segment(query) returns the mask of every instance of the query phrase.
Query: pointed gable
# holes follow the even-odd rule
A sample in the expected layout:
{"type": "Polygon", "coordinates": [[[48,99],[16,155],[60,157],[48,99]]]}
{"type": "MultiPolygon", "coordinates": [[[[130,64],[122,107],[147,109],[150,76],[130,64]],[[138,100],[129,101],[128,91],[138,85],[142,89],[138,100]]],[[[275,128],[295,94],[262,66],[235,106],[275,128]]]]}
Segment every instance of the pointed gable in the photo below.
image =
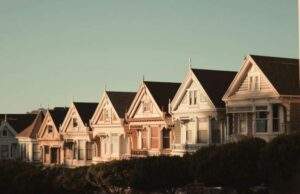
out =
{"type": "Polygon", "coordinates": [[[79,102],[74,102],[74,105],[81,119],[84,124],[89,125],[89,121],[92,117],[97,107],[98,103],[79,102]]]}
{"type": "Polygon", "coordinates": [[[153,97],[156,103],[160,109],[161,111],[168,112],[168,109],[169,101],[171,101],[175,95],[180,86],[180,83],[165,82],[161,82],[145,81],[144,83],[153,97]]]}
{"type": "Polygon", "coordinates": [[[125,114],[133,100],[136,94],[135,92],[123,92],[107,91],[108,98],[109,98],[113,106],[117,113],[120,118],[125,118],[125,114]]]}
{"type": "Polygon", "coordinates": [[[192,71],[209,97],[213,103],[217,108],[221,108],[225,106],[224,101],[223,103],[222,98],[227,89],[234,78],[237,72],[229,71],[210,70],[200,69],[192,69],[192,71]]]}
{"type": "Polygon", "coordinates": [[[252,55],[249,56],[254,60],[256,64],[260,69],[266,76],[271,83],[276,89],[279,94],[284,95],[300,95],[299,80],[299,59],[284,58],[264,56],[252,55]]]}
{"type": "Polygon", "coordinates": [[[65,118],[69,108],[67,107],[55,107],[54,109],[50,110],[49,109],[49,113],[54,123],[56,128],[59,129],[60,126],[63,122],[65,118]]]}

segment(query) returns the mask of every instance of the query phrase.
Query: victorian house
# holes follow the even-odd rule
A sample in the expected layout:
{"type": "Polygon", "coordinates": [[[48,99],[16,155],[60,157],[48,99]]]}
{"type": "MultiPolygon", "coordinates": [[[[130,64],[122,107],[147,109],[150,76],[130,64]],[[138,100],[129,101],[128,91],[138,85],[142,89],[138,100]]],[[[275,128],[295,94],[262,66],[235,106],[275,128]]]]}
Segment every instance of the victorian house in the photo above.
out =
{"type": "Polygon", "coordinates": [[[134,98],[136,93],[132,92],[123,92],[105,91],[99,103],[94,115],[91,120],[91,125],[93,130],[94,146],[94,151],[93,162],[95,163],[103,161],[108,161],[118,159],[128,158],[130,155],[130,147],[128,135],[125,133],[127,125],[125,119],[125,114],[134,98]]]}
{"type": "Polygon", "coordinates": [[[42,163],[47,165],[52,164],[61,164],[64,162],[62,161],[63,155],[63,140],[59,130],[64,120],[67,113],[68,109],[67,107],[55,107],[55,108],[47,110],[45,117],[41,125],[37,135],[37,139],[41,150],[41,161],[42,163]]]}
{"type": "Polygon", "coordinates": [[[292,132],[295,130],[299,130],[300,110],[299,68],[299,60],[295,59],[260,56],[250,55],[245,58],[241,68],[228,89],[223,98],[226,104],[228,125],[228,132],[227,130],[228,141],[236,140],[244,136],[251,136],[263,138],[268,141],[279,134],[292,132]]]}
{"type": "Polygon", "coordinates": [[[39,146],[38,144],[37,135],[45,116],[45,114],[43,110],[39,110],[33,122],[27,127],[15,136],[18,140],[18,144],[20,147],[20,152],[21,160],[25,161],[34,162],[40,162],[41,151],[39,146]]]}
{"type": "Polygon", "coordinates": [[[224,142],[225,137],[226,119],[225,103],[222,100],[223,95],[236,74],[236,72],[198,69],[192,69],[190,67],[180,87],[172,101],[170,108],[173,120],[174,126],[173,130],[174,138],[171,146],[173,155],[182,155],[188,152],[193,152],[200,148],[200,147],[224,142]]]}
{"type": "Polygon", "coordinates": [[[16,135],[32,124],[36,117],[36,114],[0,114],[0,124],[1,122],[0,129],[0,160],[3,159],[19,159],[20,157],[24,160],[28,158],[29,159],[30,157],[29,146],[25,144],[24,146],[19,147],[18,140],[16,137],[16,135]],[[22,155],[19,154],[22,153],[22,155]]]}
{"type": "Polygon", "coordinates": [[[60,129],[60,131],[63,137],[64,143],[64,153],[62,161],[67,166],[82,166],[91,164],[92,160],[92,152],[93,154],[92,147],[93,149],[92,142],[92,129],[90,125],[90,120],[92,117],[98,104],[98,103],[73,102],[69,109],[67,114],[60,129]]]}
{"type": "Polygon", "coordinates": [[[143,81],[127,113],[127,120],[129,124],[128,133],[130,136],[130,142],[132,150],[131,152],[132,156],[144,156],[151,155],[170,154],[171,150],[170,143],[172,139],[171,130],[172,125],[172,121],[171,116],[168,109],[169,103],[174,96],[180,85],[180,83],[158,82],[143,81]]]}

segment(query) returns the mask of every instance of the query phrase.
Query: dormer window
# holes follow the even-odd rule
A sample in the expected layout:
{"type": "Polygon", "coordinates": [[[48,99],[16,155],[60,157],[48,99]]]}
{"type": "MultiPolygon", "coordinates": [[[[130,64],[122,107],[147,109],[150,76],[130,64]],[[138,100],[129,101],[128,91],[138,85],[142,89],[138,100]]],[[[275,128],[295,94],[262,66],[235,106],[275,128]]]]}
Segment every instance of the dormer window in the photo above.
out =
{"type": "Polygon", "coordinates": [[[78,126],[78,122],[76,118],[73,118],[73,126],[74,128],[78,126]]]}
{"type": "Polygon", "coordinates": [[[53,131],[52,125],[48,125],[47,127],[48,133],[52,133],[53,131]]]}
{"type": "Polygon", "coordinates": [[[8,135],[8,132],[5,128],[2,132],[2,136],[5,137],[9,136],[8,135]]]}
{"type": "Polygon", "coordinates": [[[188,95],[189,93],[189,105],[196,105],[197,103],[197,91],[195,90],[189,90],[188,95]]]}

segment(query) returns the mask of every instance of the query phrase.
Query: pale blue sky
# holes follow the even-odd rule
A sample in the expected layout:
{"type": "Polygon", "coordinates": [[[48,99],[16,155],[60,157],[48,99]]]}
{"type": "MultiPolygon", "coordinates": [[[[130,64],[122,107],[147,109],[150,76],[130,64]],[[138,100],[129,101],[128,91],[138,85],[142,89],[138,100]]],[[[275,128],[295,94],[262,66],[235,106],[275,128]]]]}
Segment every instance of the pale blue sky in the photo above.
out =
{"type": "Polygon", "coordinates": [[[192,58],[193,67],[202,68],[232,70],[238,70],[244,56],[250,53],[286,57],[298,57],[297,10],[297,0],[291,0],[117,0],[0,0],[0,67],[1,71],[0,82],[0,112],[24,112],[41,106],[48,107],[70,105],[73,98],[77,101],[98,101],[106,83],[109,90],[125,90],[135,91],[141,82],[143,74],[149,80],[172,81],[181,81],[186,73],[188,58],[192,58]]]}

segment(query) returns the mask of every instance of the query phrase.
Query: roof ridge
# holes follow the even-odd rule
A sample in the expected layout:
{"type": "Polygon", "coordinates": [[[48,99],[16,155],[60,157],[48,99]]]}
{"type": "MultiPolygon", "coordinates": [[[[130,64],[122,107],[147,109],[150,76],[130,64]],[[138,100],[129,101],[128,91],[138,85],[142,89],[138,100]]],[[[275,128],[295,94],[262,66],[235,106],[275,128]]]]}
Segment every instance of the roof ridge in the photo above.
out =
{"type": "Polygon", "coordinates": [[[259,57],[268,58],[281,59],[296,60],[300,60],[297,58],[293,58],[283,57],[275,56],[263,55],[249,54],[249,56],[254,57],[259,57]]]}
{"type": "Polygon", "coordinates": [[[219,72],[224,72],[233,73],[237,73],[237,71],[229,70],[231,71],[227,70],[218,70],[208,69],[202,68],[204,69],[194,68],[190,68],[193,70],[200,70],[204,71],[219,72]]]}

